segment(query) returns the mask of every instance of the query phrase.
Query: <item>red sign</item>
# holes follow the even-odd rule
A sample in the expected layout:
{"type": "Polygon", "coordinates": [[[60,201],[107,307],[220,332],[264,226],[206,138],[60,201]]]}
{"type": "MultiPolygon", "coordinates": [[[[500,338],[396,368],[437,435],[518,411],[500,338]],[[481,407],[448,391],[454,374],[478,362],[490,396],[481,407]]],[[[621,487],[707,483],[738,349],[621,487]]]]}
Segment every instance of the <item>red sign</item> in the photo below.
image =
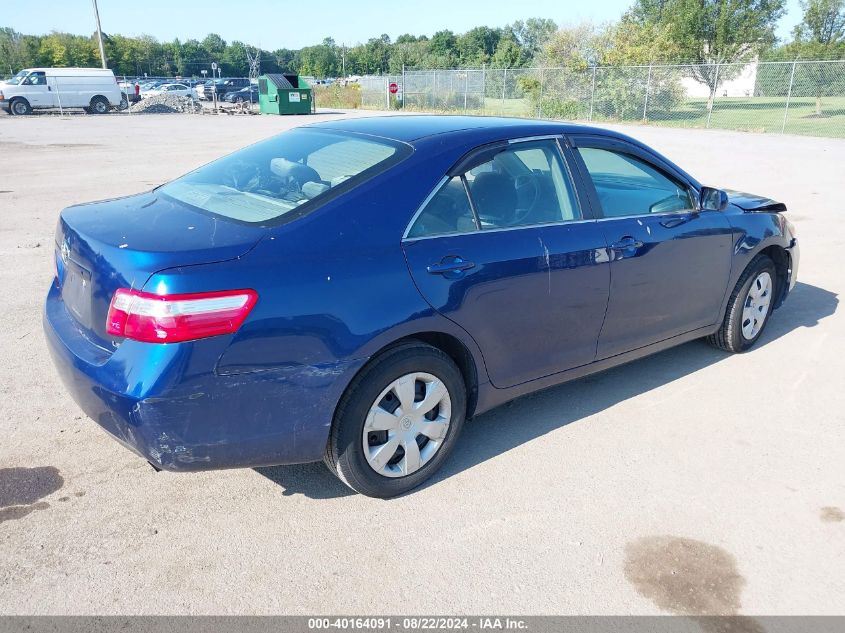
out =
{"type": "Polygon", "coordinates": [[[395,94],[398,92],[399,88],[397,83],[393,82],[389,84],[389,91],[391,94],[395,94]]]}

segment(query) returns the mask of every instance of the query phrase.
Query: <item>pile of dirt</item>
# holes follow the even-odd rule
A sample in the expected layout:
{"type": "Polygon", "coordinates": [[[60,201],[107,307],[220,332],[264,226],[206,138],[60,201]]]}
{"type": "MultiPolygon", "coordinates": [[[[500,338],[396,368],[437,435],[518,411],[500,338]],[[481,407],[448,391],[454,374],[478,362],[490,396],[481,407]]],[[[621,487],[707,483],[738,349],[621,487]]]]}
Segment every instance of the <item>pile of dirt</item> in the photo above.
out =
{"type": "Polygon", "coordinates": [[[131,113],[193,113],[200,112],[203,108],[198,102],[188,97],[173,95],[153,95],[142,98],[140,102],[131,105],[131,113]]]}

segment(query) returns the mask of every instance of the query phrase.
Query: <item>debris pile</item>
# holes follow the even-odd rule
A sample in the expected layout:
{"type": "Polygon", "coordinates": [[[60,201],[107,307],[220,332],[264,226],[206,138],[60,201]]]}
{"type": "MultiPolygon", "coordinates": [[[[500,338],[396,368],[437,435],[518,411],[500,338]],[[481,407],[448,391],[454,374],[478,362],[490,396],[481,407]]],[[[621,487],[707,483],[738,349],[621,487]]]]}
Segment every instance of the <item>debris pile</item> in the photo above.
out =
{"type": "Polygon", "coordinates": [[[174,95],[163,95],[153,95],[142,98],[140,102],[131,105],[131,113],[194,113],[202,111],[202,105],[189,97],[174,95]]]}

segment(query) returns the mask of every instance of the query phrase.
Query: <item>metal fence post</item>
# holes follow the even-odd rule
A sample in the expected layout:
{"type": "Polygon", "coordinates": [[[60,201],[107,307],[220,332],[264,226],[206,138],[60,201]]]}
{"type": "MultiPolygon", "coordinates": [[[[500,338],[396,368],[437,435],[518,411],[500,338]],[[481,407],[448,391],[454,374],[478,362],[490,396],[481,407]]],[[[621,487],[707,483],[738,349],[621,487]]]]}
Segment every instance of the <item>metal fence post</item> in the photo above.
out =
{"type": "Polygon", "coordinates": [[[650,63],[648,69],[647,80],[644,101],[643,113],[642,118],[644,123],[647,119],[647,112],[649,97],[650,83],[652,72],[652,63],[650,63]]]}
{"type": "Polygon", "coordinates": [[[544,68],[540,66],[540,78],[539,95],[537,107],[537,118],[541,118],[542,108],[542,104],[544,88],[544,68]]]}
{"type": "Polygon", "coordinates": [[[486,64],[482,64],[482,74],[481,107],[481,114],[484,114],[486,102],[486,64]]]}
{"type": "Polygon", "coordinates": [[[402,108],[404,109],[407,103],[407,91],[406,76],[405,65],[403,62],[402,67],[402,77],[400,89],[400,93],[402,97],[402,108]]]}
{"type": "Polygon", "coordinates": [[[384,85],[386,100],[386,110],[390,110],[390,94],[389,89],[390,79],[388,74],[384,78],[384,85]]]}
{"type": "Polygon", "coordinates": [[[468,83],[468,77],[469,73],[466,69],[464,72],[465,76],[464,95],[464,111],[465,113],[467,109],[467,105],[468,83]]]}
{"type": "Polygon", "coordinates": [[[791,98],[791,94],[797,61],[798,60],[794,60],[792,66],[789,85],[786,100],[785,109],[781,132],[784,133],[787,120],[789,107],[791,98]]]}
{"type": "Polygon", "coordinates": [[[713,88],[711,93],[711,97],[709,105],[706,125],[706,129],[710,127],[712,112],[715,106],[715,100],[718,87],[718,80],[720,68],[720,62],[717,60],[713,88]]]}
{"type": "Polygon", "coordinates": [[[593,65],[592,70],[591,90],[589,114],[588,121],[592,121],[594,104],[595,85],[596,75],[596,65],[593,65]]]}
{"type": "Polygon", "coordinates": [[[502,84],[502,93],[500,113],[502,115],[504,115],[504,105],[506,93],[507,69],[506,67],[503,71],[502,84]]]}
{"type": "Polygon", "coordinates": [[[60,116],[63,116],[63,109],[61,99],[59,84],[59,78],[55,76],[54,80],[54,84],[56,88],[56,95],[60,111],[60,116]]]}

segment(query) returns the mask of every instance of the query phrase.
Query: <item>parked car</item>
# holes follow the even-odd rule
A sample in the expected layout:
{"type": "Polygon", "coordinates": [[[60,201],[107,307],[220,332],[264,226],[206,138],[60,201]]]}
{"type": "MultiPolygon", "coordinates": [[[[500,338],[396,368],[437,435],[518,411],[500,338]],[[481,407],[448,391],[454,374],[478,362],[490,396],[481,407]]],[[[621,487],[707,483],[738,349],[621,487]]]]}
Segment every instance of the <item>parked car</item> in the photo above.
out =
{"type": "Polygon", "coordinates": [[[68,108],[82,108],[93,114],[105,114],[113,108],[125,108],[127,104],[125,97],[119,87],[112,71],[98,68],[33,68],[22,70],[6,82],[0,91],[0,107],[14,115],[26,115],[37,109],[68,108]]]}
{"type": "Polygon", "coordinates": [[[257,103],[259,93],[258,86],[253,84],[248,87],[242,88],[239,90],[227,93],[224,98],[225,101],[231,103],[241,103],[245,102],[252,103],[257,103]]]}
{"type": "Polygon", "coordinates": [[[217,98],[221,99],[229,92],[241,89],[250,85],[250,80],[247,78],[229,78],[215,80],[210,83],[204,85],[204,99],[213,99],[213,95],[216,91],[217,98]]]}
{"type": "Polygon", "coordinates": [[[344,483],[364,494],[387,498],[407,491],[429,478],[455,449],[464,420],[514,398],[703,337],[724,351],[741,352],[752,347],[795,283],[800,249],[784,205],[768,198],[707,187],[646,145],[611,130],[559,123],[482,117],[397,116],[327,121],[295,129],[222,158],[147,193],[68,207],[61,212],[55,244],[56,275],[46,299],[44,327],[51,354],[65,385],[85,413],[159,470],[190,471],[324,460],[344,483]]]}
{"type": "Polygon", "coordinates": [[[165,83],[155,88],[148,90],[144,93],[144,96],[155,96],[164,94],[178,96],[190,97],[195,96],[193,89],[181,83],[165,83]]]}

